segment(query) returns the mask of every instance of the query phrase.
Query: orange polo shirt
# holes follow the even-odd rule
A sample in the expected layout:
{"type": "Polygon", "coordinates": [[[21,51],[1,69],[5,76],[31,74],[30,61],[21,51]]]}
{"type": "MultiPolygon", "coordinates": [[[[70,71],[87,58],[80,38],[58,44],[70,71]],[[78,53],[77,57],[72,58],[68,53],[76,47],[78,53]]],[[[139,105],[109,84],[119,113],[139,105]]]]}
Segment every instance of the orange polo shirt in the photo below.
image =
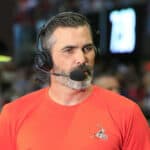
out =
{"type": "Polygon", "coordinates": [[[92,94],[80,104],[73,106],[64,106],[57,104],[50,99],[48,95],[48,88],[45,88],[22,97],[13,102],[8,104],[4,107],[2,112],[0,116],[0,149],[3,150],[101,150],[150,150],[150,135],[149,128],[147,122],[144,117],[139,108],[136,104],[129,100],[123,97],[109,91],[102,89],[98,87],[94,86],[92,94]]]}

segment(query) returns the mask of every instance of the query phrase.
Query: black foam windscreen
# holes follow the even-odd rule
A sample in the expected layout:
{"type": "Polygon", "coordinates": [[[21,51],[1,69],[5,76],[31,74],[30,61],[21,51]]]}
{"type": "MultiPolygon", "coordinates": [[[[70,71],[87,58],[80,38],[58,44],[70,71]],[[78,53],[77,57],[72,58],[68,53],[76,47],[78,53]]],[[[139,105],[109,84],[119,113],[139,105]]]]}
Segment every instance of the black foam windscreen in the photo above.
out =
{"type": "Polygon", "coordinates": [[[70,77],[72,80],[79,81],[83,81],[86,77],[86,76],[83,70],[79,69],[77,69],[75,70],[70,73],[70,77]]]}

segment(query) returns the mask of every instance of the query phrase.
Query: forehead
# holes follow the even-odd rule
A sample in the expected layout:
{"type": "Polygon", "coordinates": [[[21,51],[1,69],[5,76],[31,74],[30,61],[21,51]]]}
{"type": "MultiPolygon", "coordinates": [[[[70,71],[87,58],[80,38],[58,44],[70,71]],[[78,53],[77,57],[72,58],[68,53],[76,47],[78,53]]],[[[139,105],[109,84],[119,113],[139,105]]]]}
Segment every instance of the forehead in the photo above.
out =
{"type": "Polygon", "coordinates": [[[92,41],[92,35],[90,30],[88,26],[80,26],[76,27],[59,27],[53,32],[52,37],[52,38],[56,40],[57,43],[58,41],[63,43],[67,42],[71,42],[83,39],[83,40],[92,41]]]}
{"type": "Polygon", "coordinates": [[[80,48],[88,44],[93,44],[93,40],[91,31],[89,26],[85,25],[84,26],[72,27],[60,27],[56,28],[52,34],[48,37],[47,35],[47,38],[45,42],[47,48],[51,50],[51,53],[55,51],[56,52],[58,52],[64,49],[65,47],[70,46],[76,47],[80,47],[80,48]]]}

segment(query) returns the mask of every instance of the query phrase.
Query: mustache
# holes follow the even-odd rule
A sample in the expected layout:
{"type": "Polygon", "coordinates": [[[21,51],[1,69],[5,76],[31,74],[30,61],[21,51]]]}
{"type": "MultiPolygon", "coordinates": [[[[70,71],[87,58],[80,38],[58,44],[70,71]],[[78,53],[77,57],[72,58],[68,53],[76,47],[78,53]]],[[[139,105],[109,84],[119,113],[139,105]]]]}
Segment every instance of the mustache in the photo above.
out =
{"type": "Polygon", "coordinates": [[[71,71],[81,70],[83,72],[88,73],[86,74],[91,75],[93,70],[93,68],[88,65],[84,64],[82,64],[78,66],[71,71]]]}

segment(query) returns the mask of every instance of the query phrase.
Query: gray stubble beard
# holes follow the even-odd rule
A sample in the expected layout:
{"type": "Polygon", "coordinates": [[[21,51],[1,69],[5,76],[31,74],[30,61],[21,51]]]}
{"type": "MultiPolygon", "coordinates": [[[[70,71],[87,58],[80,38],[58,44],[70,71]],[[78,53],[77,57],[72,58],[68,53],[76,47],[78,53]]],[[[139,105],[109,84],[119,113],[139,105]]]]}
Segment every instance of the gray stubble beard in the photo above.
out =
{"type": "Polygon", "coordinates": [[[68,77],[62,76],[56,76],[56,80],[58,81],[63,85],[69,88],[76,90],[82,90],[87,88],[91,85],[92,81],[92,77],[90,74],[85,80],[81,81],[77,81],[70,79],[69,75],[68,77]]]}

